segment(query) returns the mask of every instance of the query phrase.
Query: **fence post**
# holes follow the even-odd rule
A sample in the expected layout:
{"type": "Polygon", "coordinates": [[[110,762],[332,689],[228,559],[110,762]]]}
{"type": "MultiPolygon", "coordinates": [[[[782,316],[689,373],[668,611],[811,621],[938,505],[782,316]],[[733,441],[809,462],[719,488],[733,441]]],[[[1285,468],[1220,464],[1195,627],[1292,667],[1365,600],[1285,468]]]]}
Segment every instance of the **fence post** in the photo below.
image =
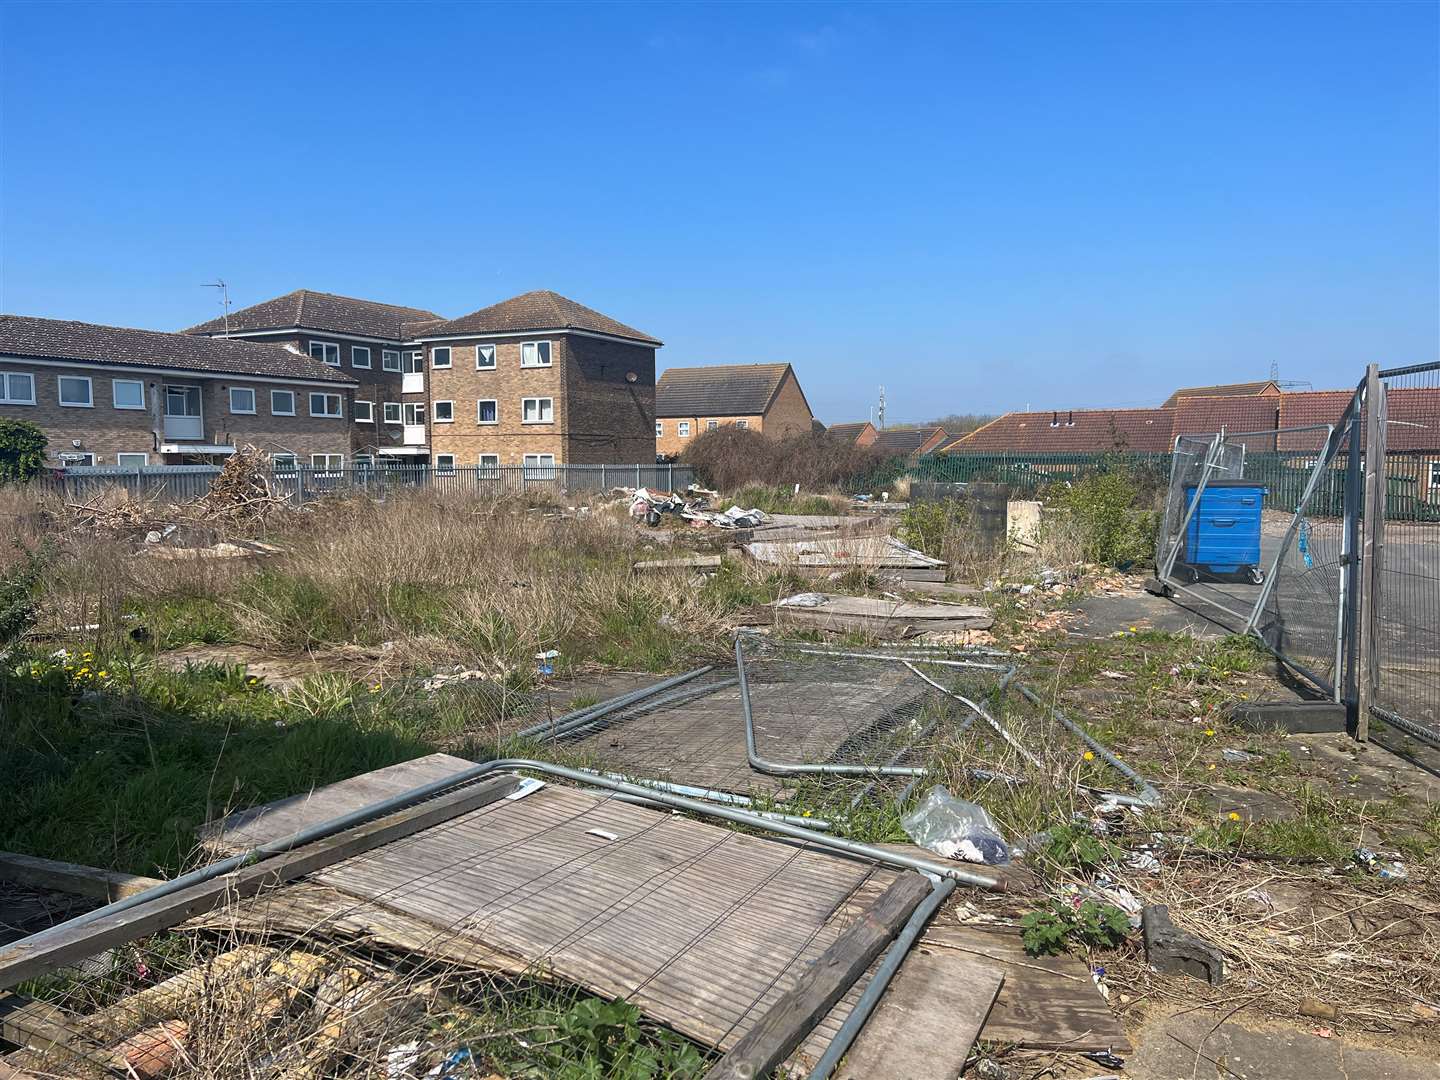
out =
{"type": "Polygon", "coordinates": [[[673,492],[674,490],[674,469],[673,464],[667,464],[667,481],[666,490],[673,492]]]}
{"type": "Polygon", "coordinates": [[[1364,500],[1363,537],[1360,551],[1357,698],[1357,711],[1354,736],[1359,741],[1368,741],[1369,714],[1378,688],[1379,669],[1378,637],[1380,626],[1380,581],[1386,505],[1386,412],[1385,391],[1379,376],[1379,364],[1372,363],[1367,368],[1365,397],[1367,406],[1364,463],[1364,500]]]}

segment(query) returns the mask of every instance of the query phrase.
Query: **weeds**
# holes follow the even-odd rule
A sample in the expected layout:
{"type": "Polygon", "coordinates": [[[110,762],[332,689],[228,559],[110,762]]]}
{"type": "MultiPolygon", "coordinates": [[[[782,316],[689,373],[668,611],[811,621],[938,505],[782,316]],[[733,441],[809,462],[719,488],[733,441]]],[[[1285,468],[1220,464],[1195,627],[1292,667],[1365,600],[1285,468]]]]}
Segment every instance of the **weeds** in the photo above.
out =
{"type": "Polygon", "coordinates": [[[1125,942],[1130,930],[1129,918],[1122,910],[1111,905],[1086,900],[1075,906],[1055,901],[1049,908],[1029,913],[1021,919],[1022,943],[1031,956],[1053,955],[1068,951],[1071,940],[1088,946],[1113,947],[1125,942]]]}

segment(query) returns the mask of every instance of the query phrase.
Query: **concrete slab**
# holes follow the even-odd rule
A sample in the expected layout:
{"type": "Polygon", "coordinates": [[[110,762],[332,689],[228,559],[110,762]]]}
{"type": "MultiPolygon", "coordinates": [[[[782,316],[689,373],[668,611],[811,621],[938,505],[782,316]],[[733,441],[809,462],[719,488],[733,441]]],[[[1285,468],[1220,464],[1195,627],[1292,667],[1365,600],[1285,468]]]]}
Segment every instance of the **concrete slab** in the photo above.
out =
{"type": "Polygon", "coordinates": [[[1124,1075],[1132,1080],[1318,1080],[1331,1077],[1354,1080],[1433,1080],[1440,1068],[1440,1059],[1371,1048],[1349,1043],[1342,1033],[1326,1038],[1289,1025],[1230,1021],[1221,1022],[1222,1013],[1207,1011],[1158,1017],[1146,1023],[1137,1036],[1139,1050],[1126,1062],[1124,1075]]]}
{"type": "Polygon", "coordinates": [[[1077,607],[1078,617],[1067,626],[1068,631],[1083,637],[1098,639],[1107,638],[1120,631],[1128,631],[1131,627],[1190,635],[1200,639],[1213,639],[1222,637],[1236,630],[1213,620],[1217,613],[1203,605],[1182,599],[1168,599],[1152,595],[1136,585],[1132,591],[1097,595],[1085,598],[1077,607]]]}

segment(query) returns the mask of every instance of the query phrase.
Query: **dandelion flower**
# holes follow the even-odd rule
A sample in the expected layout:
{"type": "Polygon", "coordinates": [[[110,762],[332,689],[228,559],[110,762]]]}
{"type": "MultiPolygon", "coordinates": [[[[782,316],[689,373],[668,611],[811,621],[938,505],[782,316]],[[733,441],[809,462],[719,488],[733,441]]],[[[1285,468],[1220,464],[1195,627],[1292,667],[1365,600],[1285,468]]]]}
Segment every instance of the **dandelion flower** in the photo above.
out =
{"type": "Polygon", "coordinates": [[[1083,760],[1088,761],[1093,761],[1095,756],[1093,751],[1086,750],[1083,755],[1083,760]]]}
{"type": "Polygon", "coordinates": [[[1237,822],[1241,820],[1241,816],[1238,812],[1230,811],[1227,816],[1230,821],[1237,822]]]}
{"type": "Polygon", "coordinates": [[[1213,737],[1215,734],[1215,730],[1212,728],[1206,728],[1203,733],[1207,737],[1213,737]]]}

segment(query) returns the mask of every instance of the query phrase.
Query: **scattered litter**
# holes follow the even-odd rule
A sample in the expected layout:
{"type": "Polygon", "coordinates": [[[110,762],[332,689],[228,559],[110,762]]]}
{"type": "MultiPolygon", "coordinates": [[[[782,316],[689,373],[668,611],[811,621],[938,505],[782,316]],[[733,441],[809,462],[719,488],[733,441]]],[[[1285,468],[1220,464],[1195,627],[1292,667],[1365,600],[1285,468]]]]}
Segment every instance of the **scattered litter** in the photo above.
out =
{"type": "Polygon", "coordinates": [[[1100,676],[1114,680],[1127,680],[1131,677],[1126,673],[1110,670],[1103,670],[1098,673],[1100,676]]]}
{"type": "Polygon", "coordinates": [[[387,1053],[386,1066],[386,1075],[389,1080],[397,1080],[411,1076],[411,1070],[418,1064],[420,1055],[420,1045],[417,1040],[392,1046],[387,1053]]]}
{"type": "Polygon", "coordinates": [[[1264,756],[1239,749],[1227,748],[1222,750],[1222,757],[1225,762],[1233,764],[1244,764],[1262,760],[1264,756]]]}
{"type": "Polygon", "coordinates": [[[769,516],[757,508],[746,509],[733,505],[723,513],[709,510],[709,501],[716,493],[692,487],[684,496],[671,492],[652,491],[644,487],[636,489],[620,489],[630,501],[630,516],[653,527],[659,525],[665,513],[675,515],[697,526],[729,529],[754,528],[769,521],[769,516]]]}
{"type": "Polygon", "coordinates": [[[591,835],[609,841],[617,841],[619,838],[618,834],[598,828],[586,829],[586,835],[591,835]]]}
{"type": "Polygon", "coordinates": [[[906,832],[917,844],[947,858],[992,865],[1003,865],[1011,862],[1011,851],[988,812],[979,805],[955,798],[944,785],[938,785],[930,790],[915,809],[902,818],[901,823],[906,832]]]}
{"type": "Polygon", "coordinates": [[[1148,850],[1139,850],[1131,852],[1126,858],[1125,863],[1127,868],[1146,873],[1158,873],[1161,868],[1161,864],[1156,856],[1148,850]]]}
{"type": "Polygon", "coordinates": [[[1332,1038],[1334,1034],[1333,1029],[1327,1026],[1319,1026],[1314,1028],[1312,1033],[1318,1037],[1327,1039],[1332,1038]]]}
{"type": "Polygon", "coordinates": [[[545,782],[531,777],[522,777],[515,790],[504,798],[509,801],[515,801],[523,798],[545,787],[545,782]]]}
{"type": "Polygon", "coordinates": [[[1273,910],[1274,904],[1273,897],[1269,891],[1261,889],[1253,889],[1241,894],[1239,899],[1255,905],[1267,911],[1273,910]]]}
{"type": "Polygon", "coordinates": [[[999,1062],[987,1058],[980,1061],[975,1070],[975,1076],[981,1080],[1010,1080],[1009,1070],[999,1062]]]}
{"type": "Polygon", "coordinates": [[[831,596],[822,593],[806,592],[779,599],[775,603],[776,607],[797,608],[817,608],[826,604],[831,600],[831,596]]]}
{"type": "Polygon", "coordinates": [[[174,524],[168,524],[162,529],[156,530],[152,530],[146,534],[145,541],[148,544],[156,544],[160,543],[174,533],[179,527],[174,524]]]}
{"type": "Polygon", "coordinates": [[[454,670],[448,673],[438,673],[431,676],[422,681],[421,688],[427,691],[435,691],[444,686],[456,683],[486,679],[486,673],[478,670],[470,669],[461,669],[457,666],[454,670]]]}
{"type": "Polygon", "coordinates": [[[1110,991],[1104,980],[1106,973],[1106,969],[1102,966],[1096,966],[1091,971],[1091,977],[1094,984],[1097,988],[1104,999],[1108,1001],[1110,997],[1110,991]]]}
{"type": "Polygon", "coordinates": [[[1298,1008],[1299,1015],[1320,1019],[1337,1020],[1340,1012],[1336,1006],[1312,997],[1306,996],[1301,999],[1298,1008]]]}
{"type": "Polygon", "coordinates": [[[1366,847],[1359,847],[1354,852],[1351,857],[1360,867],[1384,881],[1402,881],[1408,879],[1408,872],[1403,862],[1398,859],[1386,858],[1366,847]]]}

